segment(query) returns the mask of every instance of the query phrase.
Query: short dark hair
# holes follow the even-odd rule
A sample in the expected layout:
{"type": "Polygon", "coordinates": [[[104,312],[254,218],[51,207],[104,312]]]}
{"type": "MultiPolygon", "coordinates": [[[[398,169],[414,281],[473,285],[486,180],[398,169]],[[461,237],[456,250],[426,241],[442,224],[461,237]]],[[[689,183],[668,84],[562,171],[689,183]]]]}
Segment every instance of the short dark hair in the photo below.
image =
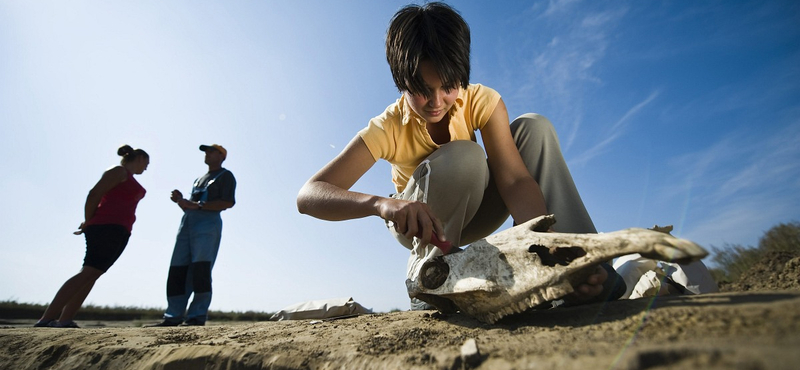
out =
{"type": "Polygon", "coordinates": [[[137,150],[126,144],[118,148],[117,154],[122,157],[121,164],[125,164],[134,160],[140,156],[144,156],[147,159],[149,159],[149,155],[142,149],[137,148],[137,150]]]}
{"type": "Polygon", "coordinates": [[[419,72],[420,61],[432,62],[444,86],[466,88],[469,83],[470,67],[470,31],[468,25],[455,9],[441,2],[432,2],[422,6],[414,4],[408,5],[396,12],[391,21],[386,35],[386,55],[396,87],[400,90],[428,97],[429,92],[419,72]]]}

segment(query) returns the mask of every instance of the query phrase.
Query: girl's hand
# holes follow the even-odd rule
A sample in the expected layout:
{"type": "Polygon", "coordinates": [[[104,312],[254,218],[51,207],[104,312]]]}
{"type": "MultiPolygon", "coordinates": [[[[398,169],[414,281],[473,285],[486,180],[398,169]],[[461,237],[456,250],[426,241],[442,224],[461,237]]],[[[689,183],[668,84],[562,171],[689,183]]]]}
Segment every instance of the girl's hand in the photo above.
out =
{"type": "Polygon", "coordinates": [[[75,235],[80,235],[85,231],[83,231],[85,224],[85,222],[82,222],[78,228],[80,230],[78,230],[72,233],[75,235]]]}
{"type": "Polygon", "coordinates": [[[573,303],[578,303],[588,301],[599,295],[603,292],[603,284],[608,278],[608,272],[602,267],[598,265],[592,273],[592,274],[588,276],[584,282],[577,285],[574,292],[569,296],[564,299],[573,303]]]}
{"type": "Polygon", "coordinates": [[[380,217],[393,223],[396,231],[410,240],[417,235],[423,244],[426,245],[432,240],[432,233],[436,233],[440,241],[446,242],[443,226],[430,209],[427,204],[417,201],[410,201],[387,198],[379,203],[378,209],[380,217]]]}

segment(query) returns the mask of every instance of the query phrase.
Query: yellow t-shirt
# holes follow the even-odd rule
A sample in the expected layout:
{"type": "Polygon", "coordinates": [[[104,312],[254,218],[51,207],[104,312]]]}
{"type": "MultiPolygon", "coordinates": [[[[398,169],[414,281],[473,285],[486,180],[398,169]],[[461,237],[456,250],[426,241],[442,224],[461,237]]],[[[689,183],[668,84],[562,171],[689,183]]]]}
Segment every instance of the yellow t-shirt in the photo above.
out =
{"type": "MultiPolygon", "coordinates": [[[[416,114],[407,102],[404,93],[396,102],[388,106],[382,114],[370,120],[367,127],[358,132],[376,161],[381,158],[386,160],[392,165],[392,179],[398,193],[404,189],[417,166],[440,146],[433,141],[426,128],[426,121],[416,114]]],[[[483,128],[500,100],[499,92],[479,84],[471,84],[465,89],[461,89],[453,106],[448,113],[450,116],[449,129],[451,141],[462,140],[476,141],[475,131],[483,128]]]]}

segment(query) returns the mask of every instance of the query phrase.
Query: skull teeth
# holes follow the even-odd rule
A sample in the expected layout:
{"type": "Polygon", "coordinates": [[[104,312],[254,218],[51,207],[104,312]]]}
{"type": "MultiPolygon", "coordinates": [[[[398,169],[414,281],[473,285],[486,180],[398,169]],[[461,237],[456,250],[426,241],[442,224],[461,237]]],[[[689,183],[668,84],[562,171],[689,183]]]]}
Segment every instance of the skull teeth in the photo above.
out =
{"type": "Polygon", "coordinates": [[[515,304],[501,308],[496,312],[491,312],[484,314],[482,320],[492,324],[507,316],[524,312],[544,301],[543,297],[535,293],[529,297],[522,300],[515,304]]]}

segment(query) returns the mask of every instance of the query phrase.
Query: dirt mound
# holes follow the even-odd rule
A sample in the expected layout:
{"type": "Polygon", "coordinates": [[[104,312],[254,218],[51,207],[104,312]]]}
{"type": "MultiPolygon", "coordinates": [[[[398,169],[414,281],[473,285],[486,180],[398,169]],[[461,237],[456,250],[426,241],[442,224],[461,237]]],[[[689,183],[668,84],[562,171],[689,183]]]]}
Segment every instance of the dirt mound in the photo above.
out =
{"type": "Polygon", "coordinates": [[[788,290],[800,290],[800,256],[797,252],[774,251],[772,252],[767,252],[761,260],[740,276],[738,280],[732,283],[721,285],[720,290],[726,292],[761,291],[788,290]]]}
{"type": "Polygon", "coordinates": [[[338,320],[303,320],[274,322],[209,324],[205,327],[141,328],[137,322],[81,322],[83,329],[32,328],[33,320],[20,327],[0,327],[0,369],[117,369],[126,370],[179,369],[235,370],[276,369],[318,370],[329,369],[596,369],[634,370],[655,369],[796,369],[800,359],[800,268],[800,255],[774,252],[768,254],[735,282],[722,287],[724,293],[646,298],[528,312],[508,317],[492,325],[485,324],[465,315],[446,315],[435,312],[400,312],[361,316],[338,320]],[[460,347],[469,342],[477,344],[477,352],[468,364],[460,347]]]}
{"type": "Polygon", "coordinates": [[[67,370],[90,369],[148,370],[159,369],[255,370],[278,369],[316,370],[333,369],[434,369],[439,370],[472,369],[603,369],[626,370],[663,369],[796,369],[800,354],[800,291],[744,292],[629,300],[524,313],[506,318],[493,325],[484,324],[464,315],[446,315],[433,312],[402,312],[361,316],[333,321],[308,320],[248,323],[171,328],[95,327],[85,324],[83,329],[27,328],[0,328],[0,369],[50,369],[67,370]],[[461,345],[471,340],[477,344],[478,357],[470,366],[462,361],[461,345]]]}

